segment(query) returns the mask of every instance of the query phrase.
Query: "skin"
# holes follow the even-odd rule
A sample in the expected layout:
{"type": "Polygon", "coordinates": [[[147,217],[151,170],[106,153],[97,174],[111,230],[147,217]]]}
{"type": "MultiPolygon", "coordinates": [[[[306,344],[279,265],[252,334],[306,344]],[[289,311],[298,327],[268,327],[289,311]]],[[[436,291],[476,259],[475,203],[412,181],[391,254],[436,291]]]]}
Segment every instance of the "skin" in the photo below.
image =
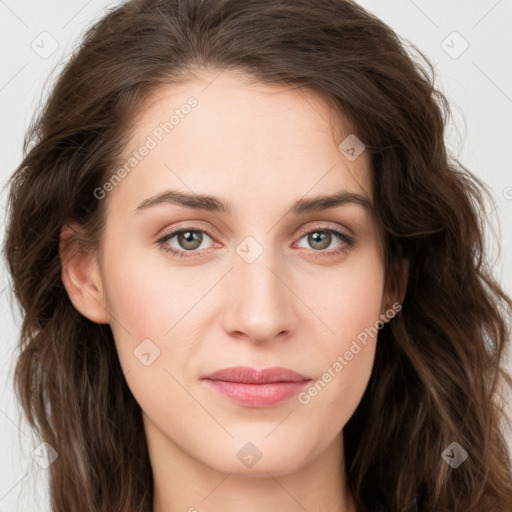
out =
{"type": "MultiPolygon", "coordinates": [[[[384,270],[375,227],[368,211],[354,203],[298,216],[284,213],[294,201],[344,190],[366,196],[372,203],[369,160],[365,152],[352,162],[337,148],[349,131],[348,125],[339,125],[341,137],[332,134],[327,105],[310,90],[257,83],[232,72],[218,75],[205,73],[193,82],[162,87],[146,104],[136,122],[125,156],[143,145],[151,131],[193,95],[199,103],[107,196],[107,225],[98,250],[85,253],[62,252],[63,280],[73,305],[91,321],[110,324],[126,380],[142,411],[155,483],[154,512],[200,511],[355,511],[352,495],[347,493],[342,430],[360,402],[371,373],[375,352],[375,336],[307,405],[294,397],[281,404],[265,408],[253,408],[233,403],[205,386],[200,377],[219,369],[237,365],[264,368],[283,365],[317,381],[366,327],[373,326],[396,299],[384,291],[384,270]],[[166,203],[135,212],[141,202],[168,189],[212,195],[232,204],[233,213],[213,212],[166,203]],[[159,245],[157,240],[172,230],[188,225],[208,232],[194,256],[185,259],[165,252],[163,246],[184,250],[177,236],[159,245]],[[354,236],[355,246],[349,247],[333,233],[327,249],[306,234],[334,227],[354,236]],[[254,238],[264,251],[250,264],[235,251],[248,235],[254,238]],[[150,365],[143,364],[133,353],[145,338],[161,351],[150,365]],[[249,468],[236,455],[250,441],[263,456],[249,468]]],[[[71,223],[62,229],[62,241],[79,225],[71,223]]]]}

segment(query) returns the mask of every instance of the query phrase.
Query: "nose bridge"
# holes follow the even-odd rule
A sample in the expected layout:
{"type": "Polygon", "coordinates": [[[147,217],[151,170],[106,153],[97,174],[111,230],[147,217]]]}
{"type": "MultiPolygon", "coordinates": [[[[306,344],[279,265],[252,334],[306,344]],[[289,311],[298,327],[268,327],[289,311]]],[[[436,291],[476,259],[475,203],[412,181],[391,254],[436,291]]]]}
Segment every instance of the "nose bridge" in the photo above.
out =
{"type": "Polygon", "coordinates": [[[236,248],[233,270],[230,274],[230,292],[233,298],[225,318],[226,323],[225,329],[232,332],[237,331],[245,334],[254,341],[262,341],[271,339],[280,333],[291,329],[292,325],[293,294],[285,287],[286,278],[280,257],[269,245],[265,246],[253,237],[246,237],[236,248]]]}

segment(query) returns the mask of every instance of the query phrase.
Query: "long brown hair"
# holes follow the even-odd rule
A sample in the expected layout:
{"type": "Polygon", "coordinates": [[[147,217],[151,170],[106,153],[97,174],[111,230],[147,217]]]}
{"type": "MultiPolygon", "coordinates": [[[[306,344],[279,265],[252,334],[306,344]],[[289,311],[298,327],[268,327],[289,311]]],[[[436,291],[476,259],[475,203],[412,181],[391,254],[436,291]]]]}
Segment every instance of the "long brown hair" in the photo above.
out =
{"type": "Polygon", "coordinates": [[[347,118],[370,156],[375,207],[384,244],[387,290],[398,289],[400,278],[395,261],[409,260],[409,279],[401,313],[380,330],[374,367],[365,395],[344,430],[346,471],[359,510],[506,512],[512,510],[511,458],[500,425],[507,418],[499,402],[500,381],[512,382],[500,364],[509,335],[506,319],[512,310],[512,302],[494,279],[483,250],[484,216],[490,194],[485,185],[446,152],[443,131],[450,112],[445,96],[435,88],[432,65],[412,44],[408,49],[388,26],[350,0],[131,0],[111,11],[91,28],[63,71],[39,117],[32,124],[25,139],[24,158],[10,180],[9,213],[5,250],[15,295],[24,312],[15,380],[17,392],[30,424],[60,455],[49,469],[52,512],[149,511],[152,507],[152,474],[139,407],[126,384],[109,326],[93,323],[78,313],[71,303],[62,282],[58,235],[65,221],[75,220],[84,226],[83,244],[95,248],[105,222],[105,201],[98,200],[93,192],[112,176],[130,132],[130,122],[152,92],[164,84],[185,83],[203,69],[241,71],[258,82],[289,84],[314,90],[347,118]],[[467,459],[455,470],[441,455],[454,441],[469,453],[467,459]]]}

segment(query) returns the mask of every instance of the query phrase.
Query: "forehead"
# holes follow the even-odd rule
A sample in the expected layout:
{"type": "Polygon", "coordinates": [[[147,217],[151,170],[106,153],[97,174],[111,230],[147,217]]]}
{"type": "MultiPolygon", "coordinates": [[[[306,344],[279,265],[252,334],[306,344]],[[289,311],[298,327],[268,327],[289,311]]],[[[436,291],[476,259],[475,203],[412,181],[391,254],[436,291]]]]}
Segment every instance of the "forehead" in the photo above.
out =
{"type": "Polygon", "coordinates": [[[133,206],[136,200],[159,191],[165,186],[226,197],[236,191],[244,205],[266,199],[288,203],[310,193],[332,193],[340,189],[365,194],[371,200],[369,160],[365,152],[352,161],[337,147],[351,132],[350,125],[318,95],[307,88],[278,84],[264,84],[237,73],[205,74],[186,83],[165,85],[158,88],[142,104],[131,124],[130,138],[121,160],[128,172],[109,196],[121,195],[124,203],[133,206]]]}

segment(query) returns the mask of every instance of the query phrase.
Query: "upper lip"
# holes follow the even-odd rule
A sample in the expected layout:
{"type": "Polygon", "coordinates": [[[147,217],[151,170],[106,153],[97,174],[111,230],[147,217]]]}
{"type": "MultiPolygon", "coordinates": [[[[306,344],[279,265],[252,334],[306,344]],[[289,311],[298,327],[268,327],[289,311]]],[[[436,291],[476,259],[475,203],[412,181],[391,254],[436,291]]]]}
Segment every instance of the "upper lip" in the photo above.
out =
{"type": "Polygon", "coordinates": [[[244,366],[238,366],[219,370],[205,376],[204,379],[215,380],[219,380],[227,382],[234,382],[252,384],[260,384],[282,382],[300,382],[310,380],[309,378],[299,373],[284,367],[274,367],[258,370],[244,366]]]}

